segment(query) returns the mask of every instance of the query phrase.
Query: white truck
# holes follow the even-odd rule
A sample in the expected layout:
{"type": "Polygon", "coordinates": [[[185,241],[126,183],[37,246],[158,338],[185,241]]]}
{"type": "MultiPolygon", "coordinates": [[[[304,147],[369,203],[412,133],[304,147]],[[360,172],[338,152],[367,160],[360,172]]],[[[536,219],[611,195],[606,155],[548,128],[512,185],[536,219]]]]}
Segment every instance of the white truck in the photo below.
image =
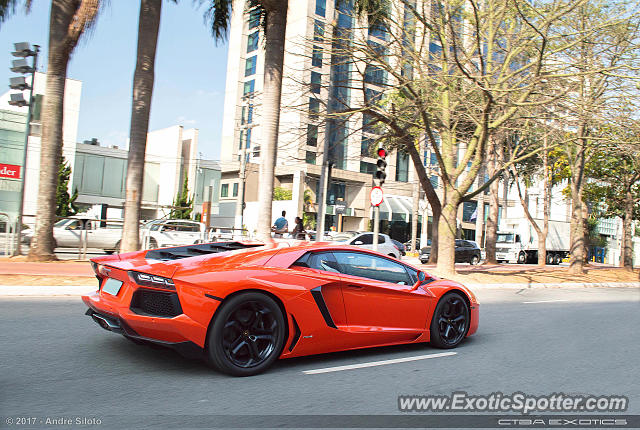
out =
{"type": "MultiPolygon", "coordinates": [[[[520,219],[506,219],[501,221],[499,228],[496,245],[496,261],[501,262],[513,262],[521,264],[531,262],[537,262],[538,254],[538,239],[536,231],[527,218],[520,219]]],[[[549,227],[546,242],[546,263],[557,265],[569,254],[570,246],[570,223],[565,221],[555,221],[549,220],[549,227]]],[[[543,219],[533,219],[542,230],[543,224],[543,219]]]]}

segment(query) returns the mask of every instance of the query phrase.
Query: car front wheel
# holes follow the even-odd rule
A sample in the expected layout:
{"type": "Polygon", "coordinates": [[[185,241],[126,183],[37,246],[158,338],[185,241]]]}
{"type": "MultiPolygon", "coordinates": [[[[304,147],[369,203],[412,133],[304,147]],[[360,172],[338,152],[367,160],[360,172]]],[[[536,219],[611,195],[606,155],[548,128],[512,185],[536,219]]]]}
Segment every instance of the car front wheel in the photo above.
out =
{"type": "Polygon", "coordinates": [[[225,373],[236,376],[251,376],[259,373],[271,366],[281,353],[284,345],[286,333],[285,320],[278,304],[270,297],[261,293],[252,292],[239,294],[224,302],[221,307],[216,313],[208,338],[207,352],[209,360],[216,368],[225,373]]]}
{"type": "Polygon", "coordinates": [[[471,265],[476,265],[478,264],[480,260],[478,256],[476,255],[475,255],[471,257],[470,262],[471,265]]]}
{"type": "Polygon", "coordinates": [[[460,293],[455,292],[451,292],[444,295],[437,304],[432,320],[430,328],[430,344],[439,348],[447,349],[456,347],[464,338],[468,330],[470,317],[469,310],[467,303],[460,293]]]}

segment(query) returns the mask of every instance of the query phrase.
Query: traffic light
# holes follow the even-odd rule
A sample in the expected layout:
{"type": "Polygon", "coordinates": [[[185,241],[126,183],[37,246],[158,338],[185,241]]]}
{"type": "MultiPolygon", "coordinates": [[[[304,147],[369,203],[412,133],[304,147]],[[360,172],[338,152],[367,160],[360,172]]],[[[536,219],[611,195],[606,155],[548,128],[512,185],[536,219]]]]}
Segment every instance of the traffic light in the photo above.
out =
{"type": "Polygon", "coordinates": [[[378,158],[377,163],[377,170],[375,176],[379,182],[379,186],[382,186],[385,181],[386,177],[385,171],[387,164],[386,160],[387,152],[384,148],[379,148],[377,151],[378,158]]]}

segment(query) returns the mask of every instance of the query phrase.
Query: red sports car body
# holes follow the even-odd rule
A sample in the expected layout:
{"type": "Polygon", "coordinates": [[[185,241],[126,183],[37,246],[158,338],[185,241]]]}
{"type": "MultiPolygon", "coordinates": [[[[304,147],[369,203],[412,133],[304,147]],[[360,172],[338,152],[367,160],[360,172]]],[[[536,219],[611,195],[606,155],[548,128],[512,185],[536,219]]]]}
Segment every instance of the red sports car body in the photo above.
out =
{"type": "Polygon", "coordinates": [[[384,345],[425,342],[444,348],[455,347],[463,338],[476,332],[478,325],[478,303],[472,292],[459,283],[430,276],[409,265],[384,255],[365,249],[327,243],[275,243],[225,242],[143,251],[95,258],[91,260],[100,285],[97,292],[81,297],[89,308],[87,312],[102,327],[137,341],[166,345],[182,351],[202,355],[222,371],[236,375],[251,375],[264,370],[277,359],[384,345]]]}

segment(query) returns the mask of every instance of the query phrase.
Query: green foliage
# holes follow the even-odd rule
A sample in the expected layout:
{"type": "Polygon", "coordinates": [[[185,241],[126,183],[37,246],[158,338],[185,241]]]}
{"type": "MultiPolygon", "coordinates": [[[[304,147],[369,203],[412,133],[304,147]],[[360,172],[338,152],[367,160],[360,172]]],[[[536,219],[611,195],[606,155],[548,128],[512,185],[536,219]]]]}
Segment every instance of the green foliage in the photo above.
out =
{"type": "Polygon", "coordinates": [[[56,216],[62,217],[66,217],[74,215],[78,212],[78,208],[75,204],[75,200],[77,199],[78,193],[76,188],[71,196],[68,191],[71,169],[64,159],[63,159],[59,167],[58,174],[58,182],[56,192],[56,216]]]}
{"type": "Polygon", "coordinates": [[[188,179],[185,177],[181,191],[179,192],[174,201],[173,205],[176,209],[172,209],[170,216],[173,219],[190,219],[193,208],[193,198],[189,196],[188,183],[188,179]]]}
{"type": "Polygon", "coordinates": [[[286,200],[292,200],[292,191],[281,187],[275,187],[274,189],[273,196],[273,200],[279,201],[286,200]]]}
{"type": "Polygon", "coordinates": [[[303,224],[305,228],[306,229],[316,230],[317,220],[317,215],[314,213],[304,213],[303,216],[303,224]]]}

